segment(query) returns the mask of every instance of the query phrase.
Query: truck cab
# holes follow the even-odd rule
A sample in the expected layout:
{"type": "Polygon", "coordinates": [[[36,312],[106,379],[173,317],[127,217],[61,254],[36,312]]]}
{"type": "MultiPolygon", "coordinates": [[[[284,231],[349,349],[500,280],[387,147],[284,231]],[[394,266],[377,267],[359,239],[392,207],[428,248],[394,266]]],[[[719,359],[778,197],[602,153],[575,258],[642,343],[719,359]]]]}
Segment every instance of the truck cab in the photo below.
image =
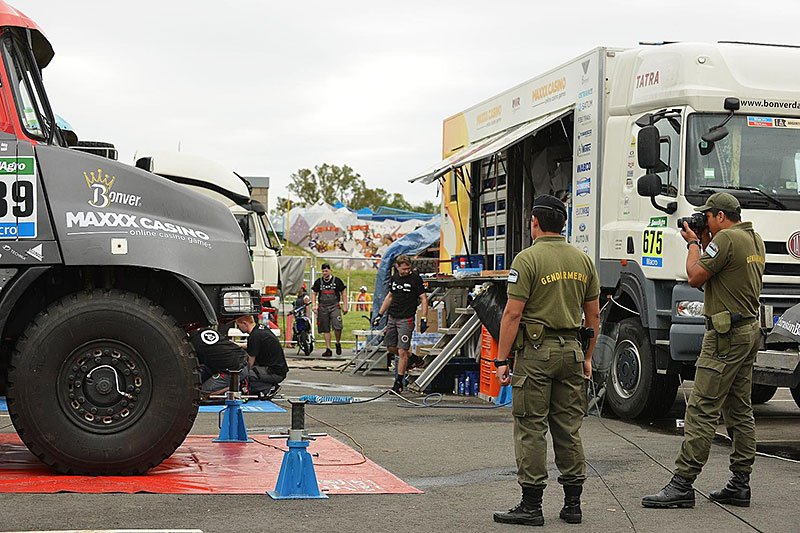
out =
{"type": "Polygon", "coordinates": [[[0,286],[0,389],[5,387],[9,412],[19,437],[38,458],[60,472],[78,475],[141,474],[170,456],[188,434],[197,415],[200,396],[198,363],[187,332],[222,325],[241,315],[258,312],[258,292],[250,287],[254,277],[240,228],[226,206],[154,174],[102,157],[68,149],[77,137],[58,128],[40,73],[55,56],[51,45],[34,21],[0,0],[0,286]]]}

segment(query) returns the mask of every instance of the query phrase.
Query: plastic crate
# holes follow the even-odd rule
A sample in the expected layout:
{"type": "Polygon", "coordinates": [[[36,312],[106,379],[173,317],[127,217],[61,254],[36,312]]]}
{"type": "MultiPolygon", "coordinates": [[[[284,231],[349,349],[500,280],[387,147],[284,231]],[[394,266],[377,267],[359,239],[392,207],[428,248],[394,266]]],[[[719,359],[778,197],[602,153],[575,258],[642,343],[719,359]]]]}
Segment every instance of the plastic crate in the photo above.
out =
{"type": "Polygon", "coordinates": [[[498,357],[498,344],[486,328],[482,326],[481,331],[481,352],[480,375],[480,394],[484,399],[495,398],[499,395],[500,389],[500,385],[496,378],[496,369],[492,361],[498,357]]]}

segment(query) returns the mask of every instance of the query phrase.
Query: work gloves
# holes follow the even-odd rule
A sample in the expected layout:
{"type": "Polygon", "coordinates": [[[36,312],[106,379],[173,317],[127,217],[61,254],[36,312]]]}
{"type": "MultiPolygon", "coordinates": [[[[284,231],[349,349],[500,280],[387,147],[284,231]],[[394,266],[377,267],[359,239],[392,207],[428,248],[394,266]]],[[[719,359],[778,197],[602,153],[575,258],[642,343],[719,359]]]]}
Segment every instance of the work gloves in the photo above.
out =
{"type": "Polygon", "coordinates": [[[379,313],[378,313],[374,319],[373,318],[372,325],[375,329],[376,328],[378,327],[383,317],[383,315],[379,313]]]}

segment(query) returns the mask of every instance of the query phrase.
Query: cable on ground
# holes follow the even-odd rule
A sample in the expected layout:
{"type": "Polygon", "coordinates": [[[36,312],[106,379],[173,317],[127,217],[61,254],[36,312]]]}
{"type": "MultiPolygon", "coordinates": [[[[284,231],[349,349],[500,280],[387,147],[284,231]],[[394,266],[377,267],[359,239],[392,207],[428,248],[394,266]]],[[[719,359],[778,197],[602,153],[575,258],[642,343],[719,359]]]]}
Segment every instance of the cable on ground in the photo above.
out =
{"type": "MultiPolygon", "coordinates": [[[[608,427],[604,422],[601,413],[601,405],[597,404],[596,409],[598,420],[605,429],[633,446],[672,475],[673,471],[666,466],[637,444],[621,434],[608,427]]],[[[710,499],[710,497],[697,488],[692,488],[707,500],[759,533],[764,533],[764,532],[741,516],[721,504],[710,499]]],[[[591,384],[593,396],[597,396],[594,380],[591,384]]]]}

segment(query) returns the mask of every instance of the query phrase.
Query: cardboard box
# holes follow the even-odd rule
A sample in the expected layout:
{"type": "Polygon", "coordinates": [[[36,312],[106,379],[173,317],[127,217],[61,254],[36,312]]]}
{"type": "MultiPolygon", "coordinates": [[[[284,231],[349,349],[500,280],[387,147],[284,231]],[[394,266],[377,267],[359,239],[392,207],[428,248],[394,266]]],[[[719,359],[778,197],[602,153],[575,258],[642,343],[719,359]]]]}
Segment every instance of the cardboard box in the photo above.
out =
{"type": "MultiPolygon", "coordinates": [[[[439,331],[439,328],[443,328],[447,327],[446,322],[447,314],[445,310],[444,302],[438,302],[432,307],[429,306],[427,318],[428,330],[427,328],[426,333],[434,333],[439,331]]],[[[419,333],[420,320],[422,316],[421,306],[417,310],[415,320],[415,330],[419,333]]]]}

